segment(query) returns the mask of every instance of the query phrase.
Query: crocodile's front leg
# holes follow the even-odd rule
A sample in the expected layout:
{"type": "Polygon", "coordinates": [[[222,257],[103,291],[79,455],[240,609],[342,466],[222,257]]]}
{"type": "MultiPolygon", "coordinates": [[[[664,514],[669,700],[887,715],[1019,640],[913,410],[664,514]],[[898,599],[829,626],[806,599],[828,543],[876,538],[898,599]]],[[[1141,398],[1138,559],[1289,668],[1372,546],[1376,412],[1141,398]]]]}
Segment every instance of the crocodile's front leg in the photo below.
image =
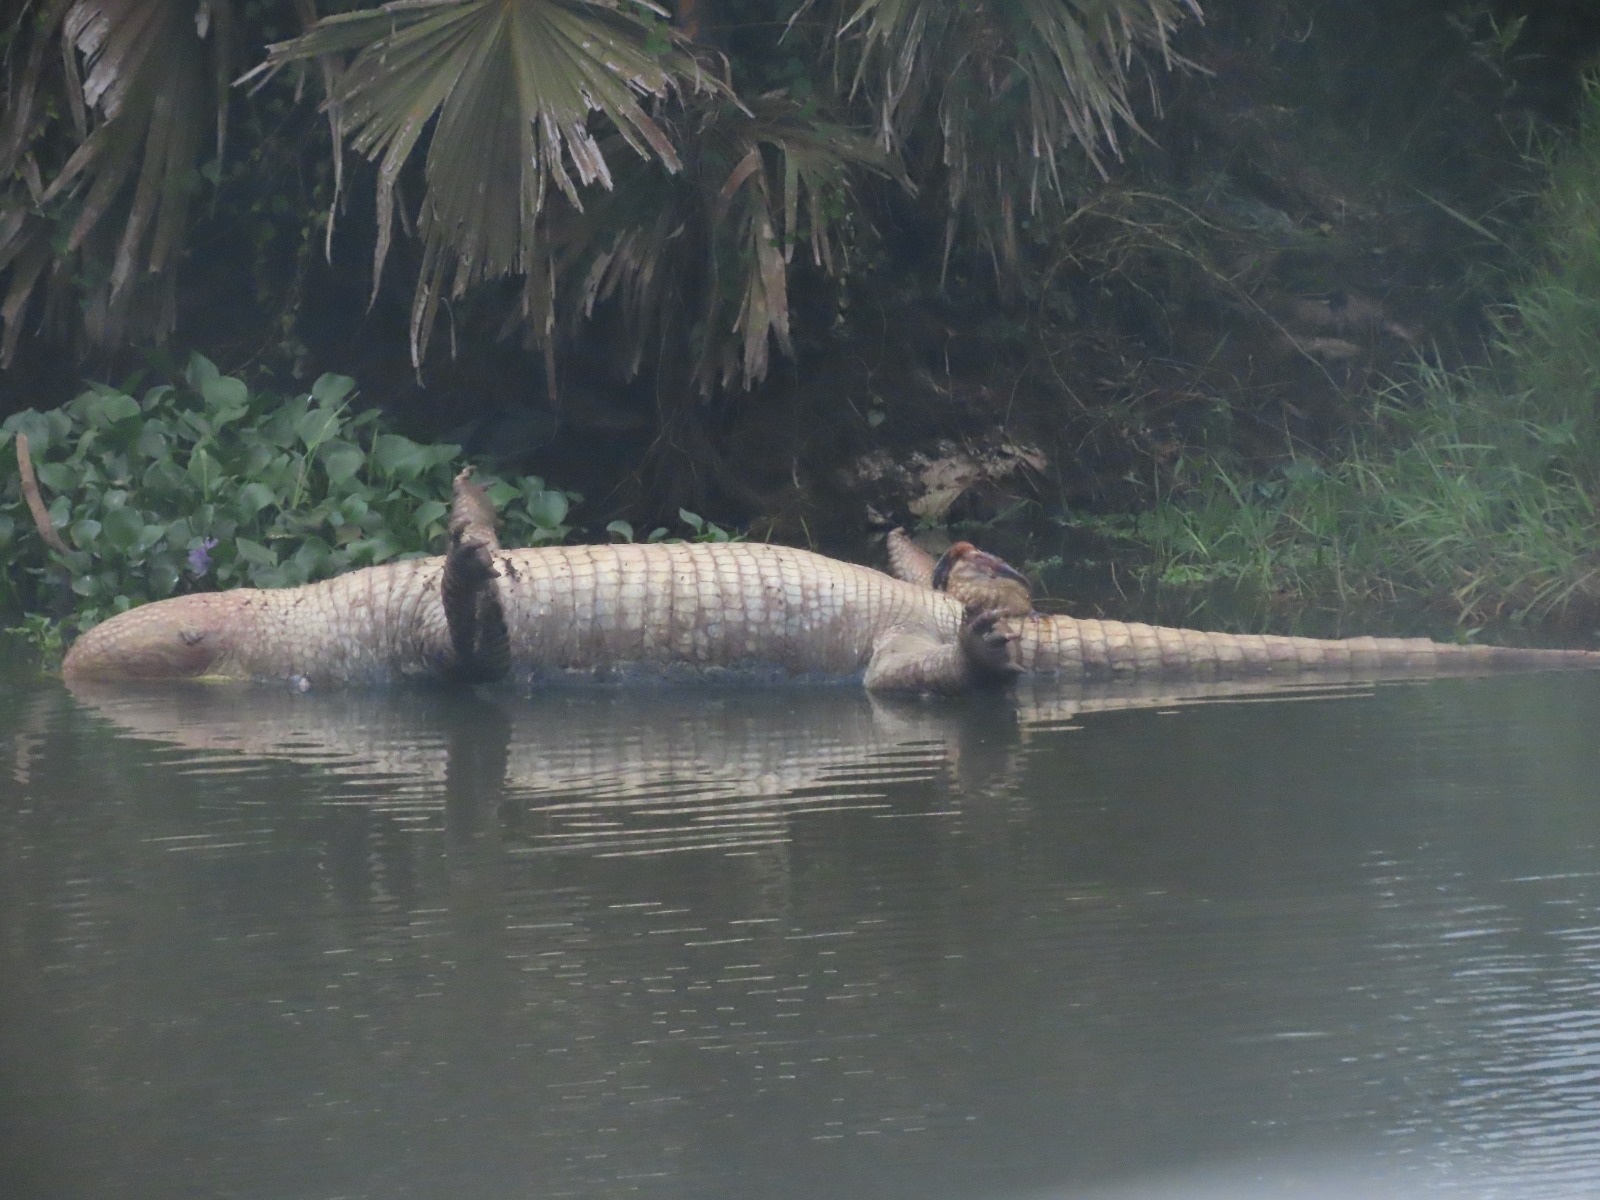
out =
{"type": "Polygon", "coordinates": [[[457,680],[470,683],[490,682],[506,678],[511,666],[510,642],[504,609],[496,584],[495,552],[500,550],[493,507],[482,488],[471,481],[471,467],[460,472],[454,480],[448,549],[441,584],[441,596],[454,655],[451,673],[457,680]]]}
{"type": "Polygon", "coordinates": [[[915,543],[903,527],[896,527],[887,532],[885,544],[890,574],[896,578],[919,587],[932,588],[933,575],[938,559],[915,543]]]}

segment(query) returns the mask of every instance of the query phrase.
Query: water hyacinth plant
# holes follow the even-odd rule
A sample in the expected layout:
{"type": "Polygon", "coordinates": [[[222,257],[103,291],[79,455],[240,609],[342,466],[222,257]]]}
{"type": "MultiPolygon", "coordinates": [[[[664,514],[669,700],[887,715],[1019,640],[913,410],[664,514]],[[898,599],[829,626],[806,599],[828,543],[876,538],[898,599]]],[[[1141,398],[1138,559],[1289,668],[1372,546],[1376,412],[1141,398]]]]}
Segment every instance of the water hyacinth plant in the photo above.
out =
{"type": "MultiPolygon", "coordinates": [[[[116,611],[181,592],[242,586],[286,587],[392,559],[440,551],[445,534],[451,479],[463,462],[459,445],[424,445],[384,429],[377,412],[353,407],[354,380],[323,374],[307,392],[290,396],[254,390],[196,354],[180,381],[141,392],[94,384],[60,410],[18,412],[0,428],[0,610],[53,613],[85,627],[116,611]],[[28,511],[14,443],[25,433],[49,519],[67,549],[64,554],[45,545],[28,511]]],[[[572,497],[531,476],[513,482],[480,475],[501,515],[507,544],[535,545],[563,540],[572,497]]]]}

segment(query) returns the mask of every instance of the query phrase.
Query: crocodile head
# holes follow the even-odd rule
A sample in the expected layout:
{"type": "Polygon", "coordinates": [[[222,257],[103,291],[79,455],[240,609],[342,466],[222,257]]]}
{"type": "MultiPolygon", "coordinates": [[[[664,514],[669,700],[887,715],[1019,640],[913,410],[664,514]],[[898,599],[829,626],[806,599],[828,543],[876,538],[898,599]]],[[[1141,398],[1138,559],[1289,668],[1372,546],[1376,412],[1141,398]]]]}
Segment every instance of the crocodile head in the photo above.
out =
{"type": "Polygon", "coordinates": [[[246,591],[182,596],[145,605],[115,616],[86,632],[73,644],[62,665],[66,680],[114,682],[214,677],[238,678],[245,673],[239,664],[241,640],[251,638],[253,593],[246,591]]]}

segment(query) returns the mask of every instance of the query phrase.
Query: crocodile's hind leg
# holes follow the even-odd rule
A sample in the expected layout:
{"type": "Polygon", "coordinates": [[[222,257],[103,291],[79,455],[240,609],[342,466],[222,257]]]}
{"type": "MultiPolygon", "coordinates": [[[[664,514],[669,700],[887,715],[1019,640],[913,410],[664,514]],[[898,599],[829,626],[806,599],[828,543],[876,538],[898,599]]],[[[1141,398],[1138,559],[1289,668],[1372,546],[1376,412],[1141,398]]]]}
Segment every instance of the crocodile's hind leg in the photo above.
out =
{"type": "Polygon", "coordinates": [[[888,532],[885,543],[890,574],[903,581],[923,588],[932,587],[932,579],[937,560],[927,551],[913,541],[903,528],[897,527],[888,532]]]}
{"type": "Polygon", "coordinates": [[[1027,578],[998,556],[979,550],[969,542],[961,541],[951,546],[934,566],[930,581],[934,590],[946,592],[962,601],[969,611],[994,612],[1006,616],[1026,616],[1033,611],[1031,585],[1027,578]]]}
{"type": "Polygon", "coordinates": [[[450,543],[441,584],[441,595],[454,654],[453,676],[465,682],[487,682],[503,678],[510,672],[510,647],[505,615],[495,583],[497,576],[493,555],[499,548],[493,508],[482,488],[470,481],[471,468],[462,471],[454,481],[452,510],[449,525],[450,543]]]}
{"type": "Polygon", "coordinates": [[[1009,646],[1016,637],[1001,622],[1001,614],[993,611],[969,612],[956,641],[947,641],[919,626],[897,625],[878,637],[863,680],[868,690],[920,692],[952,694],[983,686],[1008,683],[1020,672],[1011,657],[1009,646]]]}
{"type": "Polygon", "coordinates": [[[1007,616],[1025,616],[1033,611],[1031,585],[1028,579],[998,556],[979,550],[969,542],[956,542],[938,560],[914,543],[902,528],[895,528],[887,534],[886,545],[890,574],[903,581],[952,595],[973,611],[995,611],[1007,616]]]}

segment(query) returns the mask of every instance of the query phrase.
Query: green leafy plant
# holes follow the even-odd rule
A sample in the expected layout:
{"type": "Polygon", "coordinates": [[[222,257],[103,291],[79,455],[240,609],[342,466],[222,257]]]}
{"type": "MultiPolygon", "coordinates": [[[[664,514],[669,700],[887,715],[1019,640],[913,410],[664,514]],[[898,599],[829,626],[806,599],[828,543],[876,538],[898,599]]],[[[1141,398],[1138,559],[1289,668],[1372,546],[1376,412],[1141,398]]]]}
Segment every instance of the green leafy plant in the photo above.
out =
{"type": "Polygon", "coordinates": [[[293,41],[272,45],[256,74],[270,74],[289,64],[353,54],[346,68],[328,73],[330,109],[352,149],[377,164],[374,289],[387,256],[401,170],[422,145],[424,190],[417,220],[423,260],[413,299],[411,337],[414,361],[421,363],[440,300],[460,297],[475,283],[517,274],[535,293],[543,281],[540,215],[551,189],[581,207],[579,188],[612,186],[612,168],[589,119],[598,112],[633,151],[675,172],[681,165],[672,140],[640,102],[645,96],[660,101],[679,89],[718,86],[678,44],[653,4],[547,0],[465,0],[421,5],[404,1],[325,17],[293,41]]]}
{"type": "Polygon", "coordinates": [[[1000,4],[951,3],[947,0],[806,0],[801,12],[817,7],[825,15],[836,69],[849,80],[850,95],[868,110],[882,147],[914,164],[916,181],[942,190],[946,219],[944,253],[947,263],[963,225],[972,230],[1003,276],[1016,270],[1021,253],[1021,229],[1046,200],[1068,194],[1083,163],[1105,176],[1104,154],[1119,155],[1122,133],[1141,134],[1131,93],[1144,74],[1140,60],[1145,53],[1168,64],[1181,61],[1170,45],[1177,27],[1201,14],[1195,0],[1126,0],[1089,4],[1029,0],[1000,4]]]}
{"type": "Polygon", "coordinates": [[[229,129],[251,155],[303,152],[278,141],[291,99],[320,91],[327,120],[332,190],[264,188],[274,212],[241,214],[257,240],[297,226],[303,250],[315,223],[333,232],[349,149],[370,177],[374,203],[356,233],[371,245],[375,299],[398,225],[419,244],[404,266],[411,280],[410,351],[420,364],[438,317],[481,291],[501,321],[549,351],[590,320],[597,300],[616,294],[630,326],[659,325],[697,353],[669,356],[661,368],[706,390],[749,388],[766,376],[771,344],[791,354],[792,254],[798,245],[824,273],[841,274],[872,218],[852,187],[887,176],[944,197],[947,254],[959,225],[972,227],[1008,273],[1018,265],[1017,232],[1078,159],[1095,163],[1135,121],[1134,92],[1148,59],[1171,63],[1173,30],[1200,13],[1193,0],[1011,0],[1001,5],[942,0],[815,0],[789,5],[714,5],[742,32],[731,60],[694,44],[697,8],[637,0],[398,0],[388,3],[270,5],[212,0],[29,0],[0,29],[9,67],[0,79],[0,354],[4,362],[41,306],[105,347],[170,336],[179,312],[173,278],[195,225],[198,198],[227,199],[229,129]],[[258,114],[254,88],[282,72],[258,114]],[[511,314],[500,307],[510,283],[522,292],[511,314]],[[326,206],[326,220],[283,210],[326,206]],[[832,48],[836,79],[821,64],[832,48]]]}
{"type": "MultiPolygon", "coordinates": [[[[679,518],[693,532],[686,538],[671,536],[668,528],[664,526],[654,528],[643,540],[646,544],[680,542],[726,543],[746,540],[746,535],[728,530],[687,509],[679,509],[679,518]]],[[[637,540],[632,524],[624,520],[614,520],[605,527],[607,532],[623,543],[633,543],[637,540]]]]}
{"type": "Polygon", "coordinates": [[[6,626],[4,631],[19,638],[38,652],[42,659],[49,661],[57,661],[64,655],[66,642],[65,633],[60,623],[52,620],[43,613],[30,613],[25,615],[15,624],[6,626]]]}
{"type": "Polygon", "coordinates": [[[1291,458],[1268,472],[1246,470],[1222,453],[1191,458],[1175,470],[1176,490],[1138,522],[1136,534],[1156,555],[1158,575],[1167,582],[1226,581],[1278,596],[1336,598],[1341,605],[1408,598],[1464,623],[1496,619],[1591,619],[1600,612],[1600,566],[1593,537],[1600,503],[1600,351],[1593,336],[1600,294],[1600,88],[1591,88],[1587,118],[1580,134],[1552,164],[1540,228],[1542,247],[1498,316],[1493,361],[1486,368],[1452,371],[1421,365],[1411,382],[1378,393],[1365,423],[1338,459],[1291,458]]]}
{"type": "MultiPolygon", "coordinates": [[[[377,412],[353,407],[353,379],[323,374],[307,392],[287,397],[252,389],[196,354],[179,382],[133,392],[96,384],[58,411],[18,413],[0,425],[0,554],[7,564],[0,578],[0,607],[65,614],[85,626],[134,604],[183,592],[243,585],[270,587],[293,585],[392,559],[438,551],[445,534],[452,477],[462,464],[459,446],[422,444],[382,428],[377,412]],[[68,548],[65,555],[47,548],[27,510],[13,445],[19,432],[27,436],[51,522],[68,548]]],[[[528,476],[519,480],[482,480],[499,512],[506,544],[540,544],[563,540],[573,497],[528,476]]]]}
{"type": "Polygon", "coordinates": [[[1586,618],[1600,610],[1600,571],[1593,549],[1597,510],[1594,477],[1575,465],[1585,455],[1567,429],[1485,372],[1451,374],[1424,370],[1417,388],[1391,390],[1378,400],[1374,426],[1357,437],[1341,458],[1296,471],[1300,459],[1266,476],[1256,476],[1211,456],[1184,465],[1176,497],[1164,500],[1134,524],[1134,536],[1155,553],[1154,576],[1166,584],[1237,584],[1256,594],[1350,606],[1406,600],[1461,622],[1586,618]]]}

